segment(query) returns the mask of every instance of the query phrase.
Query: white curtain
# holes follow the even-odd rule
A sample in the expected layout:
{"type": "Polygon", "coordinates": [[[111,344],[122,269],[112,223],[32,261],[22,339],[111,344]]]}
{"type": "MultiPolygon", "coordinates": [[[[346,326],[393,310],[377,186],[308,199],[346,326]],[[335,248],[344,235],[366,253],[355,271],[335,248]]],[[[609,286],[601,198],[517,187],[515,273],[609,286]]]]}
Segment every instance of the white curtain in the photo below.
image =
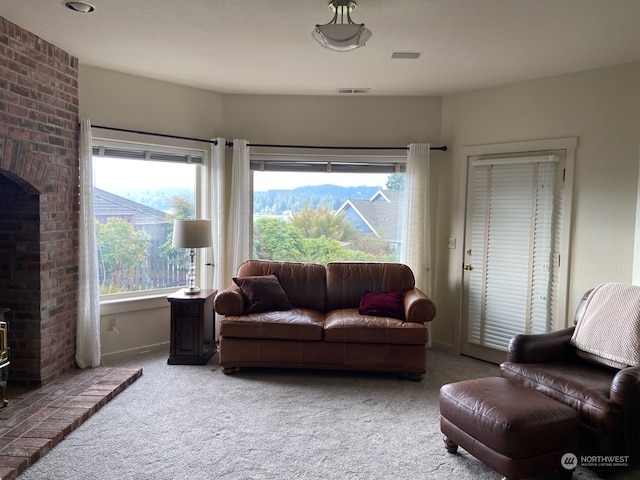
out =
{"type": "Polygon", "coordinates": [[[405,180],[405,220],[403,224],[402,238],[401,262],[407,264],[413,270],[416,280],[416,286],[428,295],[431,295],[431,252],[430,239],[431,235],[430,228],[431,221],[430,217],[429,192],[430,144],[410,144],[408,150],[405,180]]]}
{"type": "Polygon", "coordinates": [[[249,146],[246,140],[233,139],[233,156],[230,211],[227,238],[227,244],[234,247],[227,252],[229,257],[232,273],[235,274],[239,265],[251,257],[250,247],[252,235],[251,208],[250,169],[249,146]]]}
{"type": "Polygon", "coordinates": [[[222,138],[215,138],[217,144],[212,144],[211,149],[211,165],[212,163],[210,183],[212,190],[212,204],[211,208],[212,216],[213,262],[214,266],[213,277],[213,288],[222,290],[230,284],[232,276],[230,272],[230,267],[226,253],[226,234],[227,229],[226,224],[229,208],[226,199],[229,198],[227,194],[225,146],[226,139],[222,138]]]}
{"type": "Polygon", "coordinates": [[[80,368],[95,367],[100,365],[101,352],[100,337],[100,317],[97,252],[96,248],[93,197],[92,141],[91,126],[90,120],[82,120],[80,132],[79,168],[80,174],[79,251],[79,271],[78,278],[79,282],[76,348],[76,362],[80,368]]]}
{"type": "Polygon", "coordinates": [[[251,203],[249,149],[247,140],[233,139],[233,158],[231,172],[231,185],[227,196],[225,177],[226,173],[224,156],[224,140],[214,147],[212,152],[213,166],[213,176],[212,183],[217,191],[214,195],[214,203],[213,214],[217,216],[218,232],[214,232],[215,236],[222,247],[214,246],[214,260],[217,273],[214,274],[214,288],[223,289],[230,285],[239,265],[251,257],[250,249],[252,233],[252,227],[250,207],[251,203]]]}

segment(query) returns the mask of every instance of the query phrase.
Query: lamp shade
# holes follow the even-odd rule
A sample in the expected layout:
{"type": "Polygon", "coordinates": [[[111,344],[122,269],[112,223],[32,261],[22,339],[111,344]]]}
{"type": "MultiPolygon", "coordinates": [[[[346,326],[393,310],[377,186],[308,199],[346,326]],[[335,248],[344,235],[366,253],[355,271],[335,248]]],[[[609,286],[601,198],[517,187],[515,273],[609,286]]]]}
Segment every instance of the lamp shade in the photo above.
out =
{"type": "Polygon", "coordinates": [[[173,237],[172,246],[178,248],[199,248],[211,246],[212,241],[211,232],[211,223],[209,219],[189,220],[180,219],[182,220],[174,220],[173,237]]]}

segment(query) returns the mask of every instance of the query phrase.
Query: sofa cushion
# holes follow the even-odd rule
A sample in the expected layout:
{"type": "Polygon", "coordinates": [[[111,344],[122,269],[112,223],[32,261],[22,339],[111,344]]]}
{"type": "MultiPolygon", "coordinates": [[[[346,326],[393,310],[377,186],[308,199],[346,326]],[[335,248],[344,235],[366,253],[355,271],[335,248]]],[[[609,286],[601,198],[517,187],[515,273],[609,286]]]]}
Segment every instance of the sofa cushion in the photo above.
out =
{"type": "Polygon", "coordinates": [[[326,265],[327,297],[327,311],[345,308],[358,308],[364,291],[391,291],[404,292],[415,287],[415,281],[413,273],[407,265],[395,263],[342,262],[331,262],[326,265]]]}
{"type": "Polygon", "coordinates": [[[256,313],[274,310],[277,311],[290,310],[292,307],[276,276],[272,275],[253,276],[232,279],[236,283],[246,298],[246,313],[256,313]]]}
{"type": "Polygon", "coordinates": [[[365,291],[361,298],[360,304],[358,312],[362,315],[367,315],[389,317],[396,318],[401,320],[405,320],[404,305],[404,292],[373,292],[365,291]]]}
{"type": "Polygon", "coordinates": [[[324,265],[310,263],[269,261],[261,260],[249,260],[239,266],[236,277],[242,277],[275,274],[278,278],[279,282],[287,296],[290,303],[294,308],[303,308],[325,312],[326,295],[326,271],[324,265]]]}
{"type": "Polygon", "coordinates": [[[366,315],[360,315],[357,308],[339,309],[326,313],[324,325],[324,339],[328,342],[369,343],[404,344],[426,344],[428,337],[428,332],[423,324],[403,321],[395,318],[366,315]]]}
{"type": "Polygon", "coordinates": [[[301,340],[310,341],[318,341],[322,339],[323,329],[323,313],[312,310],[298,308],[285,311],[275,311],[256,313],[239,316],[226,316],[220,319],[220,336],[261,339],[301,340]]]}

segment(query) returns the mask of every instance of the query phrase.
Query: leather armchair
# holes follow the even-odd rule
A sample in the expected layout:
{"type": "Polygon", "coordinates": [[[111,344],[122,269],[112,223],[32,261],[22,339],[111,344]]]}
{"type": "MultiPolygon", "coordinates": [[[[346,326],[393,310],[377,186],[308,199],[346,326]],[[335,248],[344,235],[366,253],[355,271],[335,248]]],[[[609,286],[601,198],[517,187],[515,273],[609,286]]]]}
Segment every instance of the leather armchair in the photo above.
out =
{"type": "Polygon", "coordinates": [[[587,361],[577,355],[576,349],[570,342],[576,325],[584,314],[589,291],[583,296],[576,313],[573,327],[544,334],[516,335],[509,344],[507,361],[500,365],[501,377],[533,389],[574,408],[579,412],[581,419],[580,449],[582,454],[599,455],[630,455],[629,463],[638,462],[640,455],[640,366],[618,369],[587,361]]]}

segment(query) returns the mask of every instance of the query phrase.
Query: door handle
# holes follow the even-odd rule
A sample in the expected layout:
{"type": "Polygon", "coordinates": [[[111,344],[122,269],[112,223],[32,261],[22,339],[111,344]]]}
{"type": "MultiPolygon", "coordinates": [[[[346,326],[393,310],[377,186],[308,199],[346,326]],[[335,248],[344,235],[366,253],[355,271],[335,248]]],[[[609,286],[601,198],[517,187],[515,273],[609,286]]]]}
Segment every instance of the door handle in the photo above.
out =
{"type": "Polygon", "coordinates": [[[464,270],[470,271],[473,270],[473,266],[470,264],[465,264],[464,266],[464,270]]]}

